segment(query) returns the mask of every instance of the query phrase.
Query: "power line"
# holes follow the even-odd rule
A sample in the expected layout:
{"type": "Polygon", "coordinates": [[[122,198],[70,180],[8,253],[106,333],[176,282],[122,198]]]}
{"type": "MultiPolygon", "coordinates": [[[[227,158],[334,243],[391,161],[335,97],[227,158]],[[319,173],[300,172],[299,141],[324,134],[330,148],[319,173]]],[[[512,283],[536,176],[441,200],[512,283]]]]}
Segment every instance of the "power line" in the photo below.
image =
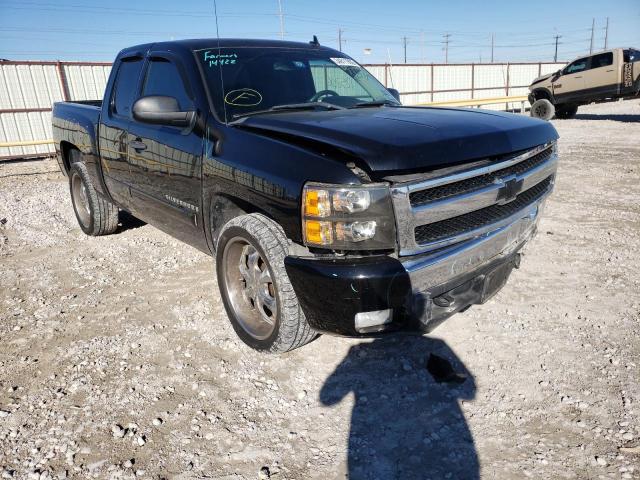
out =
{"type": "Polygon", "coordinates": [[[491,37],[491,63],[494,63],[494,38],[495,36],[492,32],[491,37]]]}
{"type": "MultiPolygon", "coordinates": [[[[24,1],[8,0],[3,3],[3,8],[22,9],[31,9],[32,5],[41,9],[46,8],[51,10],[95,13],[99,11],[106,14],[122,15],[125,11],[140,15],[163,16],[183,16],[194,17],[211,16],[211,11],[198,11],[146,9],[122,7],[94,6],[89,6],[81,4],[69,4],[61,5],[54,3],[31,1],[24,1]]],[[[395,26],[357,22],[339,21],[344,25],[357,25],[368,29],[372,27],[388,30],[419,33],[424,32],[437,34],[437,30],[413,29],[403,26],[395,26]]],[[[254,12],[248,13],[220,12],[218,16],[231,18],[236,17],[241,18],[267,16],[275,17],[280,15],[279,13],[261,12],[254,12]]],[[[323,22],[338,25],[338,21],[328,18],[286,14],[287,17],[316,23],[323,22]]],[[[462,36],[475,36],[480,37],[485,36],[486,32],[462,31],[453,31],[448,32],[462,36]]],[[[499,32],[509,37],[527,35],[527,32],[517,31],[519,32],[499,32]]],[[[578,29],[562,32],[567,33],[574,31],[585,31],[590,29],[578,29]]],[[[540,35],[540,31],[536,31],[536,35],[540,35]]]]}
{"type": "Polygon", "coordinates": [[[451,34],[447,33],[443,35],[444,40],[443,42],[445,46],[444,45],[445,57],[445,63],[448,63],[448,52],[450,40],[449,39],[451,36],[451,34]]]}
{"type": "Polygon", "coordinates": [[[404,56],[404,62],[406,65],[407,61],[407,37],[405,36],[401,39],[403,40],[404,56]]]}

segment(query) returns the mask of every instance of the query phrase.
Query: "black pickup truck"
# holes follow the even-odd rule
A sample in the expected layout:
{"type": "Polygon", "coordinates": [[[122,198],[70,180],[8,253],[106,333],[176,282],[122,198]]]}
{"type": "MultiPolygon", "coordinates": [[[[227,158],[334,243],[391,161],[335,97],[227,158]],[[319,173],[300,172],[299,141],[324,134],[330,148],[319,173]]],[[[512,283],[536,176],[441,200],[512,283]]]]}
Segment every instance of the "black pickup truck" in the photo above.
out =
{"type": "Polygon", "coordinates": [[[115,60],[103,101],[57,102],[53,110],[53,129],[60,168],[69,179],[72,202],[81,229],[90,236],[115,233],[122,209],[215,257],[219,290],[233,327],[244,342],[260,351],[285,352],[309,342],[320,332],[349,336],[364,336],[396,331],[428,332],[449,315],[485,301],[503,286],[513,268],[519,265],[522,248],[534,234],[545,199],[553,189],[557,164],[556,131],[550,123],[514,114],[477,110],[408,107],[400,105],[398,91],[388,90],[354,60],[319,43],[218,39],[204,39],[145,44],[122,50],[115,60]]]}

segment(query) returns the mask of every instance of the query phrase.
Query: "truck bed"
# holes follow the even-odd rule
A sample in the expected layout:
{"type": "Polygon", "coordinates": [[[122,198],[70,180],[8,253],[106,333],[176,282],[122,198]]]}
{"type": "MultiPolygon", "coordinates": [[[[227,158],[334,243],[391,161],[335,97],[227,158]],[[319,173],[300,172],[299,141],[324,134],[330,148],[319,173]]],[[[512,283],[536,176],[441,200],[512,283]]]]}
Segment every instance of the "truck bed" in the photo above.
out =
{"type": "MultiPolygon", "coordinates": [[[[72,101],[55,102],[53,106],[52,115],[53,119],[59,119],[82,125],[86,131],[93,131],[99,122],[102,100],[88,100],[84,101],[72,101]]],[[[71,140],[67,137],[71,132],[58,131],[54,128],[54,139],[57,141],[71,140]]],[[[54,127],[57,126],[54,120],[54,127]]]]}
{"type": "Polygon", "coordinates": [[[55,145],[58,152],[58,160],[61,170],[65,173],[67,171],[63,163],[63,159],[61,153],[61,146],[65,143],[72,145],[85,150],[84,153],[91,153],[97,157],[98,155],[98,147],[96,137],[97,128],[100,119],[102,100],[87,100],[85,101],[63,102],[55,102],[53,106],[52,115],[52,130],[55,145]]]}
{"type": "Polygon", "coordinates": [[[57,102],[55,103],[68,104],[73,105],[74,104],[86,106],[92,106],[96,107],[101,108],[102,104],[102,100],[78,100],[76,101],[71,101],[57,102]]]}

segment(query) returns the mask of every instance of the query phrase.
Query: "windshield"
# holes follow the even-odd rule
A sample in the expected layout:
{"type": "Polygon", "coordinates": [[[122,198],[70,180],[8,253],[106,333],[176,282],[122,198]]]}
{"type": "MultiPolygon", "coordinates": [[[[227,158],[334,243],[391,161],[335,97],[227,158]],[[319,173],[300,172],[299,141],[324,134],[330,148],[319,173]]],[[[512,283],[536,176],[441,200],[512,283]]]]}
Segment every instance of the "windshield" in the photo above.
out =
{"type": "Polygon", "coordinates": [[[310,48],[215,48],[201,49],[194,52],[201,63],[216,111],[220,118],[231,121],[251,113],[288,105],[315,103],[324,108],[333,106],[347,108],[367,102],[398,104],[395,98],[365,69],[349,58],[336,53],[310,48]]]}

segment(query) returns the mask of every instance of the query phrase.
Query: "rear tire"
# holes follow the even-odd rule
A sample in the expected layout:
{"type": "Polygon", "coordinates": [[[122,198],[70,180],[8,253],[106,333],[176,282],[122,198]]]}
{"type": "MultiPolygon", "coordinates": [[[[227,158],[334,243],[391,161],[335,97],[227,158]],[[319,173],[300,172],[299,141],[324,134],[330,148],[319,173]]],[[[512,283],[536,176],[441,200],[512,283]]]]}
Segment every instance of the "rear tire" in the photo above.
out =
{"type": "Polygon", "coordinates": [[[547,121],[552,119],[555,113],[555,108],[553,104],[547,99],[540,99],[535,101],[531,107],[530,113],[532,117],[539,118],[547,121]]]}
{"type": "Polygon", "coordinates": [[[573,105],[567,104],[569,105],[560,105],[556,107],[555,118],[560,119],[568,119],[573,118],[576,114],[578,109],[578,105],[573,105]]]}
{"type": "Polygon", "coordinates": [[[119,213],[117,206],[97,194],[88,175],[86,167],[83,163],[76,162],[71,164],[69,171],[69,183],[72,203],[77,220],[80,227],[85,234],[93,236],[98,236],[110,234],[117,230],[119,213]]]}
{"type": "Polygon", "coordinates": [[[288,241],[280,226],[262,214],[249,214],[234,218],[223,227],[218,239],[216,249],[216,268],[219,287],[224,305],[233,328],[242,341],[256,350],[277,353],[283,353],[305,345],[318,335],[307,322],[285,270],[284,259],[288,252],[288,241]]]}

